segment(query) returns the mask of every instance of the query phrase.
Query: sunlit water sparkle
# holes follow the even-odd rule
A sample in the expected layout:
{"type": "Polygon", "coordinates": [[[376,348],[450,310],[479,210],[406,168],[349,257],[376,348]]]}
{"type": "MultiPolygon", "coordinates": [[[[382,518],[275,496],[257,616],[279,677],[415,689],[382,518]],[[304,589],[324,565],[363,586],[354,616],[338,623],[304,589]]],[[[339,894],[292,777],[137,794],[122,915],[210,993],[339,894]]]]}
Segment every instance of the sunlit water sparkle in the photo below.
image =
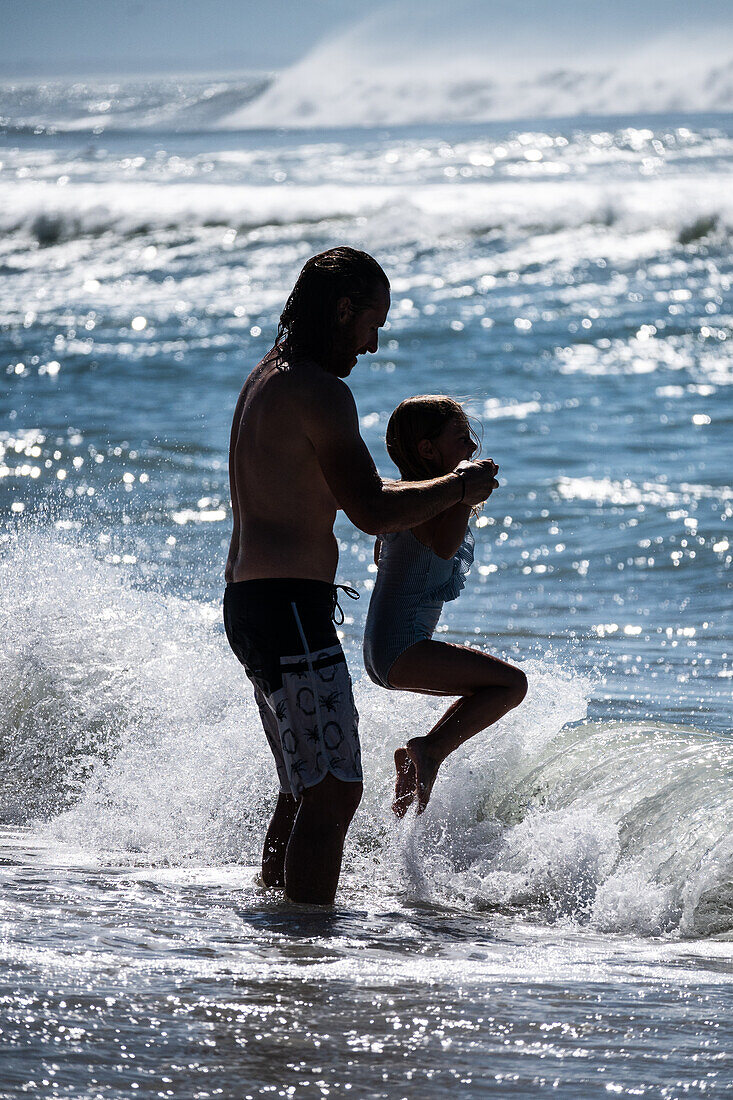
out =
{"type": "MultiPolygon", "coordinates": [[[[210,96],[163,87],[129,94],[130,117],[149,132],[32,133],[30,100],[9,100],[0,174],[0,392],[2,848],[2,1095],[85,1096],[410,1095],[591,1095],[700,1096],[730,1087],[732,886],[730,589],[732,309],[730,248],[733,134],[730,116],[655,117],[298,133],[165,132],[160,119],[188,106],[202,127],[258,88],[224,86],[210,96]],[[286,293],[306,256],[339,240],[370,249],[393,281],[393,306],[378,356],[362,361],[351,378],[364,436],[385,475],[384,433],[390,409],[411,392],[451,391],[484,423],[484,451],[501,463],[501,486],[476,523],[477,561],[462,598],[446,609],[440,636],[482,646],[523,664],[531,681],[527,703],[445,766],[426,816],[396,825],[389,810],[393,747],[435,719],[438,702],[382,692],[363,677],[359,646],[372,574],[370,541],[339,517],[340,579],[362,590],[342,628],[361,718],[367,788],[347,849],[341,892],[332,913],[297,910],[257,884],[257,855],[273,794],[273,771],[248,688],[220,630],[221,569],[230,527],[225,454],[232,406],[245,373],[268,347],[286,293]]],[[[80,114],[78,88],[56,112],[60,130],[80,114]]]]}

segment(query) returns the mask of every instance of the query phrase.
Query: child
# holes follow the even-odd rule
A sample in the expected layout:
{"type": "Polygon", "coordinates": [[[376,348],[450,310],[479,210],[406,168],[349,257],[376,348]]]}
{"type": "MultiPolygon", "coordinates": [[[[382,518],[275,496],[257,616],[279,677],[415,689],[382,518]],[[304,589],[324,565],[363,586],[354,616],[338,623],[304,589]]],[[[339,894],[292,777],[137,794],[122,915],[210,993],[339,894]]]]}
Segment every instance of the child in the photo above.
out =
{"type": "MultiPolygon", "coordinates": [[[[364,661],[370,679],[386,688],[459,697],[425,736],[415,736],[395,752],[396,778],[394,813],[401,818],[417,796],[417,813],[426,808],[440,764],[457,747],[521,703],[528,687],[523,671],[482,651],[431,639],[445,602],[457,598],[473,560],[473,537],[468,525],[470,506],[459,503],[413,529],[379,536],[374,550],[378,572],[369,607],[364,640],[364,661]]],[[[421,480],[446,474],[473,456],[479,443],[460,404],[446,395],[415,396],[402,402],[392,414],[387,428],[386,449],[405,480],[421,480]]]]}

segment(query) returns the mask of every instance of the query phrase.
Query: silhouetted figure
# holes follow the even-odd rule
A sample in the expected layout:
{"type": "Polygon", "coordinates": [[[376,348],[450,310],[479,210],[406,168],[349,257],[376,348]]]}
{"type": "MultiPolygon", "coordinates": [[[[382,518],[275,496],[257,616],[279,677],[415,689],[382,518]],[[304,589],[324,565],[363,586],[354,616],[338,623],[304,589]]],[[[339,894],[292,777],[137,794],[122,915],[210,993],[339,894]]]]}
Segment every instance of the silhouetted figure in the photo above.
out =
{"type": "Polygon", "coordinates": [[[281,792],[264,844],[262,875],[266,886],[283,886],[291,901],[331,904],[338,885],[344,838],[363,791],[357,719],[346,662],[334,627],[338,549],[332,528],[339,508],[364,532],[375,534],[417,526],[462,499],[470,505],[484,501],[496,484],[492,462],[468,463],[458,472],[411,484],[382,480],[361,437],[355,401],[345,381],[362,353],[374,353],[390,306],[389,281],[378,263],[364,252],[341,246],[312,257],[305,265],[282,313],[275,345],[247,378],[235,409],[230,442],[230,478],[234,529],[226,567],[224,619],[230,644],[252,680],[264,728],[276,762],[281,792]]]}

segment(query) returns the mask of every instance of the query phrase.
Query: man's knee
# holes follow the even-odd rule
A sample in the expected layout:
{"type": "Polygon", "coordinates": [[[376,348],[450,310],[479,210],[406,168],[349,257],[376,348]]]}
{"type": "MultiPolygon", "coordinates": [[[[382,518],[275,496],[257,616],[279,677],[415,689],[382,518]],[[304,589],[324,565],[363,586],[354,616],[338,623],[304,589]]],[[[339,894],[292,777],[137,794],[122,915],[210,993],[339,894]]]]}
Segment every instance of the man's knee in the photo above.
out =
{"type": "Polygon", "coordinates": [[[296,816],[299,805],[298,800],[290,794],[280,791],[274,812],[273,819],[292,822],[296,816]]]}
{"type": "Polygon", "coordinates": [[[354,781],[344,781],[329,773],[317,784],[303,792],[303,806],[308,808],[308,812],[323,818],[343,823],[344,827],[348,826],[360,802],[363,792],[363,783],[354,781]]]}
{"type": "Polygon", "coordinates": [[[348,782],[343,784],[344,789],[342,793],[342,797],[344,801],[344,807],[350,821],[353,817],[360,803],[363,793],[363,784],[360,782],[348,782]]]}

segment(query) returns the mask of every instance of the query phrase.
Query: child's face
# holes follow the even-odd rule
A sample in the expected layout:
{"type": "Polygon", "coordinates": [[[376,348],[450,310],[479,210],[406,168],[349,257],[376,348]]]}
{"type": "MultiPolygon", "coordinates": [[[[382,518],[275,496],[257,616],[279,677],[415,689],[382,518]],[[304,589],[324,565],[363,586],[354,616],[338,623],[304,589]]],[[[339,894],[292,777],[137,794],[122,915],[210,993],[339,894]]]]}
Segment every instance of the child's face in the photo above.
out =
{"type": "Polygon", "coordinates": [[[438,437],[431,441],[434,452],[433,459],[441,473],[447,473],[453,470],[459,463],[472,457],[476,450],[476,445],[470,435],[468,423],[465,418],[456,416],[447,422],[438,437]]]}

